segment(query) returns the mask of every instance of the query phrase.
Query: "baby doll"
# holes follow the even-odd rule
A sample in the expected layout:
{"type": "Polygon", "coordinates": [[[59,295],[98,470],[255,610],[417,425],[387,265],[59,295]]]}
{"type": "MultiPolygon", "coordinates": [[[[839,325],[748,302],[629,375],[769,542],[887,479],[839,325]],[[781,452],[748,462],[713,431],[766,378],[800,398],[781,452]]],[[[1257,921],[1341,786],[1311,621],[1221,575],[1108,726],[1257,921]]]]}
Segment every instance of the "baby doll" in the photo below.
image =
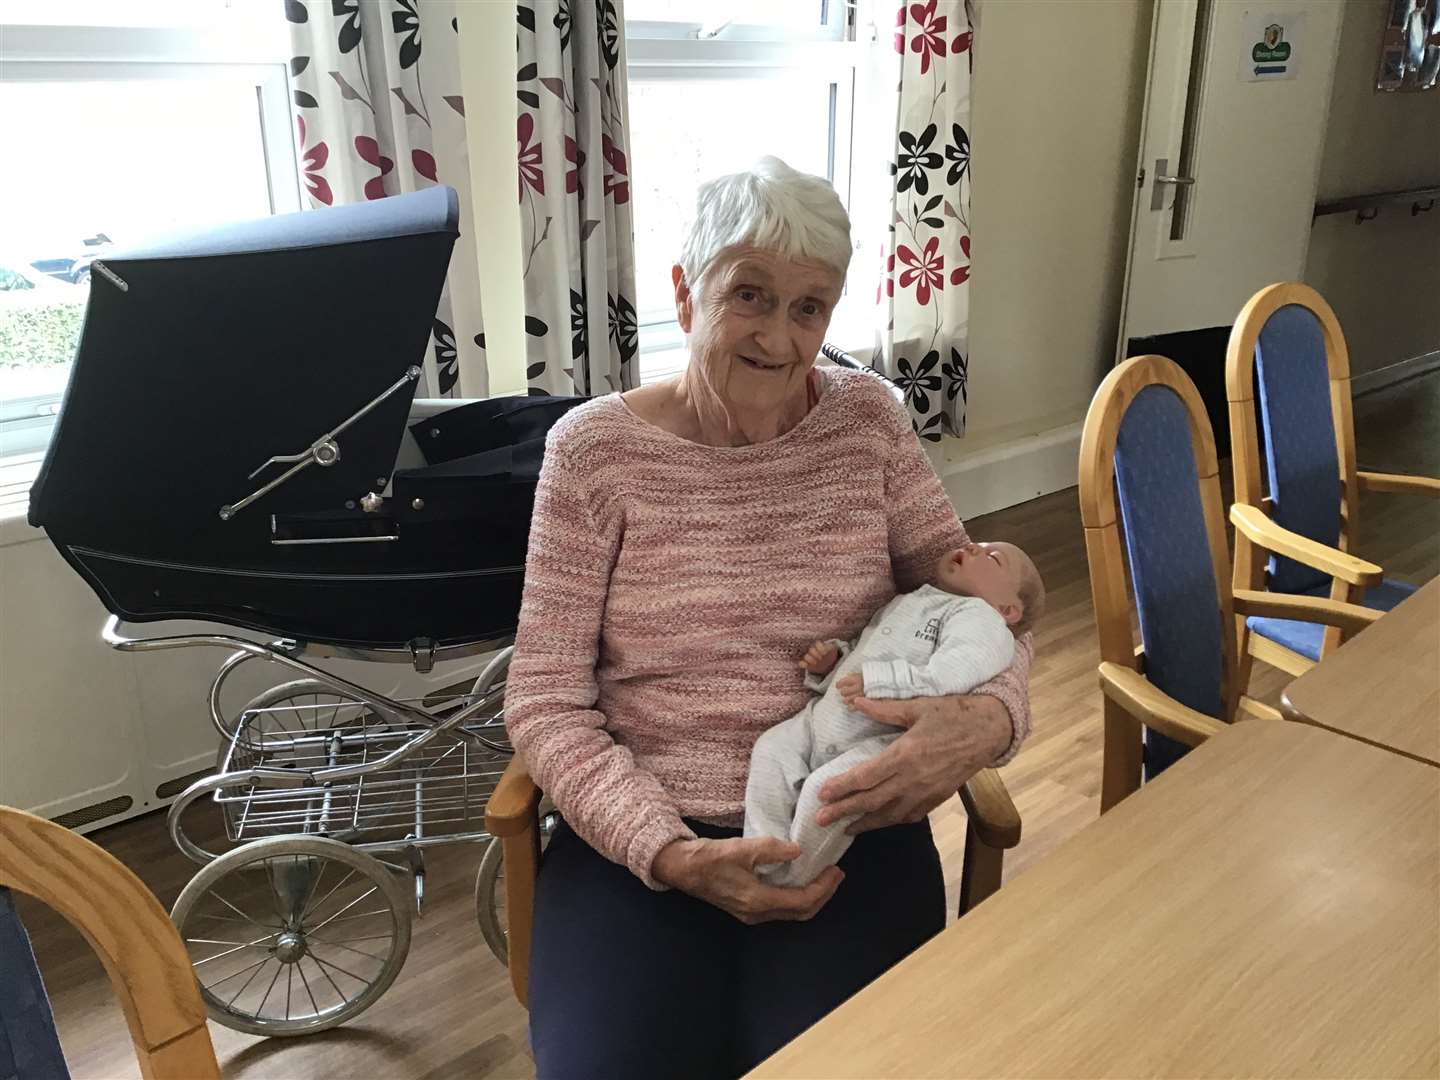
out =
{"type": "Polygon", "coordinates": [[[803,853],[794,861],[757,868],[761,878],[773,885],[804,886],[840,858],[853,839],[846,831],[854,816],[822,827],[816,824],[820,789],[827,781],[880,754],[903,731],[871,719],[848,705],[857,697],[886,699],[965,694],[1002,673],[1013,661],[1015,638],[1032,628],[1044,605],[1044,588],[1034,564],[1020,548],[1008,543],[970,544],[942,555],[932,584],[897,596],[877,612],[854,644],[841,640],[815,641],[801,662],[807,687],[817,693],[800,712],[766,731],[754,745],[747,788],[744,836],[774,836],[799,843],[803,853]]]}

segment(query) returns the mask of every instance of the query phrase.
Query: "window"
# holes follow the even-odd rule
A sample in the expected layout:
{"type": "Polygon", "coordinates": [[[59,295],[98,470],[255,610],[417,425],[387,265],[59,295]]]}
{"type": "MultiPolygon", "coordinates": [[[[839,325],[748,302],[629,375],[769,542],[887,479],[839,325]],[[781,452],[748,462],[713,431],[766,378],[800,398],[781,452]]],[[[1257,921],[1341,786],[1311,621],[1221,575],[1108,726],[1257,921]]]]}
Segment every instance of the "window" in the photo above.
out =
{"type": "MultiPolygon", "coordinates": [[[[675,315],[670,273],[692,211],[695,189],[702,180],[746,167],[765,153],[779,156],[796,168],[829,178],[848,207],[852,200],[851,160],[858,75],[863,76],[872,28],[865,26],[865,45],[857,45],[850,15],[856,5],[834,0],[626,0],[629,97],[641,381],[650,381],[679,372],[687,359],[675,315]]],[[[831,329],[854,320],[859,290],[851,287],[831,329]]]]}
{"type": "Polygon", "coordinates": [[[36,283],[32,278],[18,271],[0,265],[0,291],[9,292],[28,290],[36,288],[36,283]]]}
{"type": "Polygon", "coordinates": [[[214,221],[243,219],[300,209],[287,85],[288,35],[280,4],[231,5],[224,0],[67,2],[43,4],[0,3],[0,136],[7,165],[0,173],[0,501],[22,501],[48,440],[78,338],[94,260],[155,234],[214,221]]]}

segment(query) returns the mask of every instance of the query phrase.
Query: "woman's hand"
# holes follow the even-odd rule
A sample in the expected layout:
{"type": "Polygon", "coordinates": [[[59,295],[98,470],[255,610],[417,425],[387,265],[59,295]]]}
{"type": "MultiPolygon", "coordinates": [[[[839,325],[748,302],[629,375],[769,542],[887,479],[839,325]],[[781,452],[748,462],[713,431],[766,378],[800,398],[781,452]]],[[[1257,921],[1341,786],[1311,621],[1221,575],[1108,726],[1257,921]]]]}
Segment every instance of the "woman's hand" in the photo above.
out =
{"type": "Polygon", "coordinates": [[[831,897],[845,875],[836,867],[829,867],[810,885],[800,888],[770,886],[761,881],[754,871],[757,866],[791,861],[801,855],[800,845],[770,837],[676,840],[659,850],[650,872],[656,880],[720,908],[747,925],[777,920],[804,921],[814,916],[831,897]]]}
{"type": "Polygon", "coordinates": [[[815,818],[821,827],[841,818],[862,815],[846,829],[851,835],[896,824],[917,822],[955,793],[977,772],[993,763],[1011,742],[1011,725],[1007,708],[995,698],[985,695],[877,701],[858,696],[848,704],[875,721],[909,729],[880,755],[827,782],[821,789],[820,798],[824,805],[815,818]]]}

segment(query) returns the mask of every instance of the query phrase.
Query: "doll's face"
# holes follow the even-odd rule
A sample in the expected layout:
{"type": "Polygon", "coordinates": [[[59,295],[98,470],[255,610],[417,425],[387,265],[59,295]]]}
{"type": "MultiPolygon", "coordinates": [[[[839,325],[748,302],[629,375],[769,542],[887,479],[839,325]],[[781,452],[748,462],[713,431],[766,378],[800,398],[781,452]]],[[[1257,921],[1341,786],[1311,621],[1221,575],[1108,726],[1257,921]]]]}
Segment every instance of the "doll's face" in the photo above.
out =
{"type": "Polygon", "coordinates": [[[939,561],[936,576],[936,586],[952,594],[977,597],[990,603],[1011,626],[1023,616],[1023,607],[1019,595],[1022,581],[1027,572],[1034,573],[1034,567],[1026,554],[1012,543],[996,542],[982,544],[970,543],[946,553],[939,561]]]}

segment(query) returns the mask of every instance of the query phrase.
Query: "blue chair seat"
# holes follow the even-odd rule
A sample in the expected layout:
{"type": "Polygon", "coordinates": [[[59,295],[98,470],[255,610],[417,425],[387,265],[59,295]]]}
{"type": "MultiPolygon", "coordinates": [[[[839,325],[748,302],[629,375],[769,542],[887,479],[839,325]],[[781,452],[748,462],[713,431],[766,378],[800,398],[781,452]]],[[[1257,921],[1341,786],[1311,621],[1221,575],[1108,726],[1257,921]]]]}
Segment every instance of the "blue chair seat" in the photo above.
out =
{"type": "MultiPolygon", "coordinates": [[[[1321,624],[1281,619],[1252,616],[1246,620],[1249,630],[1312,660],[1319,661],[1325,627],[1321,624]]],[[[1391,579],[1384,579],[1380,585],[1368,589],[1361,601],[1364,606],[1379,611],[1390,611],[1415,591],[1416,586],[1391,579]]],[[[1329,595],[1329,584],[1322,584],[1304,592],[1303,595],[1325,597],[1329,595]]]]}

